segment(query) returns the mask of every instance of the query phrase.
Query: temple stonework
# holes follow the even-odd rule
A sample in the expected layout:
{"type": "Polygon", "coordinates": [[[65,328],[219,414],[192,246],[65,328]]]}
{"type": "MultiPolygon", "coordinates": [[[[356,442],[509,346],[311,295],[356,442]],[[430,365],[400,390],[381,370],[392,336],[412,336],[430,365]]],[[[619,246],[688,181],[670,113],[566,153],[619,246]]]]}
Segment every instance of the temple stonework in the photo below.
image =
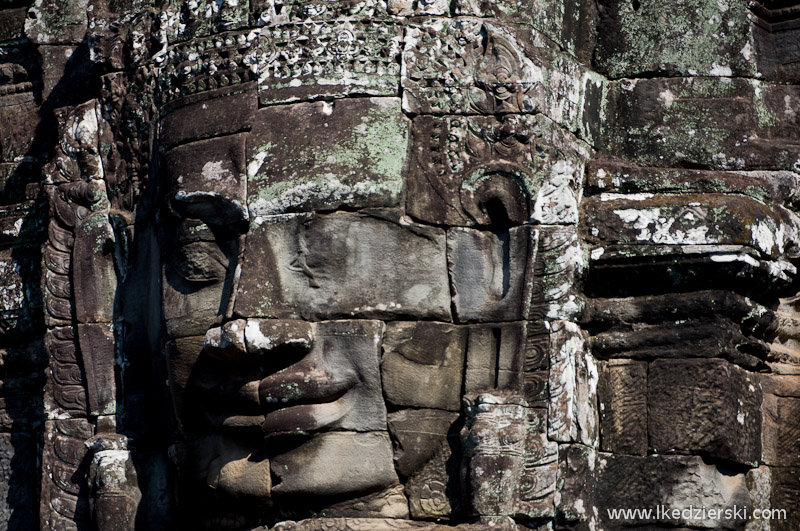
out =
{"type": "Polygon", "coordinates": [[[0,0],[0,529],[93,531],[182,530],[380,531],[385,530],[697,530],[798,531],[800,523],[800,1],[781,0],[0,0]]]}

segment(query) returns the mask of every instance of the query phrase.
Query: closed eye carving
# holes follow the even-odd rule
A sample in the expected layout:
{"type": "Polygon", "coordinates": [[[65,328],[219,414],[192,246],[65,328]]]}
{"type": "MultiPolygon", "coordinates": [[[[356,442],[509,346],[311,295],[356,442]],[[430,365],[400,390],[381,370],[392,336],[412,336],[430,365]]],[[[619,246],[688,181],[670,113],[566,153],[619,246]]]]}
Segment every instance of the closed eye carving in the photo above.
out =
{"type": "Polygon", "coordinates": [[[202,221],[190,219],[184,219],[175,227],[174,240],[176,247],[174,251],[169,254],[169,261],[172,269],[180,278],[189,283],[196,284],[208,284],[224,281],[229,272],[232,259],[235,254],[232,248],[235,242],[217,238],[211,229],[202,221]]]}
{"type": "Polygon", "coordinates": [[[190,242],[182,244],[174,255],[173,266],[176,271],[184,280],[194,283],[210,283],[224,280],[227,274],[229,263],[228,258],[215,242],[190,242]]]}

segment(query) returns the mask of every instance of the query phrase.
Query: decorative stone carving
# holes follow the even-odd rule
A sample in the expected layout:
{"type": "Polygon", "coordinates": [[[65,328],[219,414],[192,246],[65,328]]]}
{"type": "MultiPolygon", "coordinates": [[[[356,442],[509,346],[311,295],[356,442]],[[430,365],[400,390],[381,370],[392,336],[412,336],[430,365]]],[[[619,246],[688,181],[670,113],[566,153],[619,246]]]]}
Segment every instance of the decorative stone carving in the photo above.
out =
{"type": "Polygon", "coordinates": [[[466,483],[471,500],[472,510],[486,523],[506,520],[510,517],[537,518],[553,516],[553,494],[555,490],[557,462],[557,443],[547,440],[545,416],[541,410],[529,409],[524,401],[511,395],[499,396],[486,393],[471,399],[465,399],[466,421],[462,433],[466,471],[466,483]]]}
{"type": "Polygon", "coordinates": [[[11,528],[99,529],[430,529],[699,529],[795,530],[799,495],[797,267],[799,263],[797,2],[694,2],[539,0],[163,0],[5,0],[0,9],[0,526],[11,528]],[[790,510],[785,519],[626,515],[615,519],[610,511],[661,506],[676,508],[790,510]]]}
{"type": "Polygon", "coordinates": [[[253,216],[261,217],[292,212],[325,209],[397,206],[402,193],[409,123],[400,111],[400,101],[396,98],[370,98],[368,105],[364,99],[343,100],[270,107],[260,110],[248,142],[248,176],[252,184],[248,189],[248,205],[253,216]],[[274,164],[276,160],[288,161],[294,153],[300,154],[295,164],[274,164]]]}
{"type": "Polygon", "coordinates": [[[283,103],[301,100],[340,97],[348,95],[397,96],[400,66],[397,62],[403,36],[403,25],[392,19],[363,19],[353,18],[333,20],[314,17],[309,21],[272,25],[262,28],[258,53],[258,78],[261,104],[283,103]]]}
{"type": "Polygon", "coordinates": [[[516,37],[503,28],[467,19],[450,21],[433,20],[419,26],[412,26],[408,29],[403,57],[403,107],[407,112],[430,114],[484,114],[529,112],[536,109],[536,102],[529,93],[537,88],[543,80],[541,70],[524,55],[516,41],[516,37]],[[448,65],[447,71],[442,72],[440,65],[448,65]]]}

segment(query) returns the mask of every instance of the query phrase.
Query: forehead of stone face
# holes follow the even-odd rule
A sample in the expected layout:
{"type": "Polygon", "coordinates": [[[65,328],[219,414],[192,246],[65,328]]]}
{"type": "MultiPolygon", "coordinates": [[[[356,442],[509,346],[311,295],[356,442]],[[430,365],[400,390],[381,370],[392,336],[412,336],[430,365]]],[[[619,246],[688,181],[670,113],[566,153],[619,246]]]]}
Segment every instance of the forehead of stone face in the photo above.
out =
{"type": "Polygon", "coordinates": [[[163,153],[162,162],[167,197],[172,207],[181,214],[216,221],[223,224],[247,220],[245,191],[246,187],[246,165],[245,150],[248,130],[251,126],[257,106],[257,97],[254,83],[244,83],[238,85],[205,91],[181,97],[166,104],[161,110],[159,144],[163,153]]]}
{"type": "Polygon", "coordinates": [[[223,225],[231,223],[244,222],[248,218],[245,203],[246,184],[244,155],[245,143],[245,134],[238,134],[215,138],[200,140],[173,148],[165,153],[163,160],[168,193],[167,197],[173,209],[183,216],[199,218],[223,225]]]}
{"type": "Polygon", "coordinates": [[[248,187],[247,196],[250,213],[254,218],[290,212],[390,206],[398,206],[402,187],[409,134],[409,120],[402,114],[399,98],[378,97],[291,104],[264,108],[258,111],[247,145],[248,187]]]}

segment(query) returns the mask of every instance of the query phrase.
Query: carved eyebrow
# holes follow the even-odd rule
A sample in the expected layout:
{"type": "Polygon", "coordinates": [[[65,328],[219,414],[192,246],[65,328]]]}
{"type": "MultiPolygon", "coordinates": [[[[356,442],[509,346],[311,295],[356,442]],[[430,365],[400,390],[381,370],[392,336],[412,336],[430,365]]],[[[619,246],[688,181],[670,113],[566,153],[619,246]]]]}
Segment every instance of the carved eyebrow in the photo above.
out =
{"type": "Polygon", "coordinates": [[[213,229],[220,229],[233,234],[245,234],[249,227],[249,216],[246,206],[237,201],[216,192],[190,192],[178,191],[169,197],[168,203],[172,211],[181,216],[201,220],[213,229]]]}

